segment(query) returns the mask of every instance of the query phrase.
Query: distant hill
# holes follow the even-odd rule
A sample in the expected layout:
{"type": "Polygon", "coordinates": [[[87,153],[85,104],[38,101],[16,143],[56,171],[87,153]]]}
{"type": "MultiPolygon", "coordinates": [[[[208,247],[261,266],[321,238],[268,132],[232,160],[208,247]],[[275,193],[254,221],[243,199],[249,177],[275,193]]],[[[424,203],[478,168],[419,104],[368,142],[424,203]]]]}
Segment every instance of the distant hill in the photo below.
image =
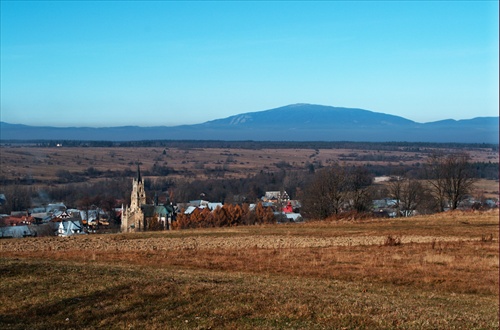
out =
{"type": "Polygon", "coordinates": [[[246,113],[229,117],[224,119],[220,119],[207,122],[200,125],[206,127],[215,127],[264,128],[276,128],[277,125],[286,125],[288,129],[306,128],[309,129],[329,129],[333,127],[344,127],[347,125],[354,127],[377,127],[402,126],[415,124],[415,122],[401,117],[359,109],[344,108],[307,104],[296,104],[265,111],[246,113]]]}
{"type": "Polygon", "coordinates": [[[69,127],[63,128],[30,126],[0,122],[0,140],[96,140],[119,141],[154,140],[241,140],[268,141],[318,141],[411,142],[499,143],[499,117],[480,117],[471,119],[457,120],[450,119],[427,123],[419,123],[397,116],[360,109],[345,108],[308,104],[295,104],[269,110],[245,113],[194,125],[142,127],[130,126],[100,128],[80,127],[69,127]]]}

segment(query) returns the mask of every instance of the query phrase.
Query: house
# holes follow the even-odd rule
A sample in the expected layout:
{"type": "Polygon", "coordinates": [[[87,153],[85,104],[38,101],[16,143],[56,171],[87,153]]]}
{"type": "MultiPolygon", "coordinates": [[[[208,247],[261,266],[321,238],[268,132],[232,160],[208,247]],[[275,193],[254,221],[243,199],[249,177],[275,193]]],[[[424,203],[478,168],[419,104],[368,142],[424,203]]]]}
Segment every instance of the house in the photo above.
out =
{"type": "Polygon", "coordinates": [[[303,220],[302,215],[299,213],[295,213],[273,212],[275,217],[276,218],[278,223],[300,222],[304,221],[303,220]]]}
{"type": "Polygon", "coordinates": [[[263,197],[261,198],[263,202],[277,203],[286,202],[290,199],[286,191],[267,191],[263,197]]]}
{"type": "Polygon", "coordinates": [[[71,218],[72,218],[72,214],[71,216],[67,211],[56,211],[55,213],[54,211],[52,218],[54,219],[63,220],[61,221],[67,220],[71,218]]]}
{"type": "Polygon", "coordinates": [[[92,222],[97,220],[99,215],[97,211],[98,210],[80,210],[79,213],[80,213],[79,215],[85,225],[85,223],[92,222]]]}
{"type": "Polygon", "coordinates": [[[58,236],[65,237],[82,234],[87,234],[84,230],[83,224],[79,221],[61,221],[59,224],[58,228],[57,233],[58,236]]]}
{"type": "Polygon", "coordinates": [[[0,238],[20,238],[32,236],[36,236],[36,233],[31,230],[30,229],[28,225],[21,225],[17,226],[0,227],[0,238]]]}
{"type": "Polygon", "coordinates": [[[398,200],[394,199],[386,198],[378,200],[373,200],[373,207],[376,209],[380,209],[396,207],[397,203],[398,205],[398,200]]]}
{"type": "Polygon", "coordinates": [[[202,210],[206,208],[207,208],[211,211],[213,211],[218,208],[222,208],[223,206],[224,205],[220,202],[215,202],[215,203],[204,201],[200,201],[204,203],[199,203],[199,201],[190,201],[187,207],[184,212],[184,214],[189,215],[193,213],[196,209],[202,210]]]}
{"type": "Polygon", "coordinates": [[[0,221],[0,225],[7,226],[18,226],[29,225],[36,222],[36,220],[34,217],[23,214],[25,215],[10,216],[2,217],[0,221]]]}
{"type": "Polygon", "coordinates": [[[204,207],[208,205],[209,203],[208,201],[202,200],[193,200],[189,201],[189,203],[190,206],[200,207],[204,207]]]}
{"type": "Polygon", "coordinates": [[[184,214],[189,215],[193,213],[197,208],[198,210],[198,207],[194,206],[189,206],[185,209],[184,214]]]}
{"type": "Polygon", "coordinates": [[[62,203],[49,203],[46,208],[46,212],[53,212],[60,211],[64,211],[66,210],[66,206],[62,203]]]}
{"type": "Polygon", "coordinates": [[[207,205],[208,208],[212,211],[219,207],[220,208],[224,207],[222,206],[224,205],[220,202],[212,202],[207,205]]]}
{"type": "Polygon", "coordinates": [[[293,213],[293,209],[292,204],[289,200],[288,203],[283,207],[282,211],[285,213],[293,213]]]}
{"type": "Polygon", "coordinates": [[[34,213],[46,213],[46,208],[44,207],[35,207],[28,210],[28,212],[33,214],[34,213]]]}
{"type": "Polygon", "coordinates": [[[302,222],[303,220],[303,219],[300,213],[286,213],[285,215],[290,222],[302,222]]]}
{"type": "Polygon", "coordinates": [[[44,223],[49,222],[52,218],[52,216],[46,212],[41,212],[39,213],[31,213],[31,216],[36,219],[35,220],[36,223],[44,223]]]}
{"type": "Polygon", "coordinates": [[[484,201],[484,205],[490,208],[493,208],[498,207],[499,203],[499,202],[493,199],[487,199],[484,201]]]}

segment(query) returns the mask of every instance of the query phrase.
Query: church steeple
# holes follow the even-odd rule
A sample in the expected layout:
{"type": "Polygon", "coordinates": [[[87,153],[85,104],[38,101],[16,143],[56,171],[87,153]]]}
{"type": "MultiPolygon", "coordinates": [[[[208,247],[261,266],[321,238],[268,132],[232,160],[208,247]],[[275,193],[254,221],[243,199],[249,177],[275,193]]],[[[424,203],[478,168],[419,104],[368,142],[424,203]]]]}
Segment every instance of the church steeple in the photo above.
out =
{"type": "Polygon", "coordinates": [[[142,182],[142,180],[140,170],[139,164],[137,164],[137,182],[142,182]]]}
{"type": "Polygon", "coordinates": [[[142,180],[139,164],[137,166],[137,177],[132,178],[132,184],[131,199],[130,207],[122,208],[122,226],[121,228],[124,233],[130,230],[135,231],[145,230],[146,222],[142,208],[143,205],[146,205],[146,196],[143,179],[142,180]]]}
{"type": "Polygon", "coordinates": [[[133,180],[133,184],[131,196],[131,207],[129,207],[133,210],[140,209],[141,205],[147,204],[146,203],[146,196],[144,187],[144,183],[141,176],[139,164],[137,167],[137,178],[133,180]]]}

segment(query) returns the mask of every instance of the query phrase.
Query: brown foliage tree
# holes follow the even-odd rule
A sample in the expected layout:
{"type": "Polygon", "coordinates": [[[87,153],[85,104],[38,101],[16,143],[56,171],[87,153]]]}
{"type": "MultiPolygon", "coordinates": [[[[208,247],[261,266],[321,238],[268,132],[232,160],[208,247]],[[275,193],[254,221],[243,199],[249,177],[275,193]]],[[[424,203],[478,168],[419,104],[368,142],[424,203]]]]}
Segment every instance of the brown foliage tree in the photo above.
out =
{"type": "Polygon", "coordinates": [[[241,224],[243,215],[243,211],[241,207],[238,205],[234,205],[231,210],[230,215],[231,222],[230,223],[231,226],[236,226],[241,224]]]}
{"type": "Polygon", "coordinates": [[[190,228],[190,219],[189,215],[185,214],[185,210],[184,209],[177,215],[176,220],[176,221],[172,223],[172,228],[175,229],[185,229],[190,228]]]}
{"type": "Polygon", "coordinates": [[[256,223],[260,224],[273,223],[275,222],[275,219],[274,214],[272,208],[268,207],[264,207],[262,203],[261,202],[257,203],[255,210],[256,222],[256,223]]]}
{"type": "Polygon", "coordinates": [[[223,207],[217,206],[215,210],[212,211],[212,212],[214,219],[215,225],[218,227],[222,227],[229,226],[229,218],[227,212],[227,208],[223,207]]]}
{"type": "Polygon", "coordinates": [[[148,219],[147,224],[147,230],[150,231],[156,231],[163,230],[163,226],[160,222],[157,215],[152,216],[154,217],[148,219]]]}
{"type": "Polygon", "coordinates": [[[248,203],[244,203],[241,208],[242,210],[242,221],[241,219],[242,224],[247,225],[253,225],[256,223],[256,219],[255,212],[250,211],[250,206],[248,203]]]}

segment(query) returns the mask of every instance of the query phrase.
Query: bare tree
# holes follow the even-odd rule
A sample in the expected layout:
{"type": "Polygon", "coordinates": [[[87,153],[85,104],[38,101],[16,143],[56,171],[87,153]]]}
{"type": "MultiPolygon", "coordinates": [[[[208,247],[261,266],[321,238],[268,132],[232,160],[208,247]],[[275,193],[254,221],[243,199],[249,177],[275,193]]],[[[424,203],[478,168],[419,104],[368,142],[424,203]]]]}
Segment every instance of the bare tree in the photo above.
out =
{"type": "Polygon", "coordinates": [[[346,199],[346,192],[345,169],[339,166],[334,166],[316,171],[313,180],[307,188],[304,194],[303,203],[305,213],[314,218],[325,219],[333,214],[337,214],[341,211],[346,199]]]}
{"type": "Polygon", "coordinates": [[[23,211],[31,207],[31,195],[32,193],[31,188],[18,185],[14,185],[9,187],[3,188],[3,192],[6,198],[6,203],[0,207],[1,213],[10,213],[13,211],[23,211]]]}
{"type": "Polygon", "coordinates": [[[315,172],[313,180],[304,193],[303,202],[304,213],[313,218],[323,219],[350,209],[360,212],[369,211],[371,204],[371,195],[370,186],[372,182],[372,178],[369,172],[365,169],[361,167],[348,167],[335,165],[335,166],[324,168],[315,172]]]}
{"type": "Polygon", "coordinates": [[[473,175],[470,163],[470,156],[464,152],[452,153],[447,155],[434,153],[430,156],[425,167],[427,179],[437,204],[439,210],[444,211],[445,207],[449,207],[453,210],[457,208],[460,202],[464,199],[467,194],[471,193],[473,185],[476,180],[473,175]]]}
{"type": "Polygon", "coordinates": [[[346,187],[349,192],[350,200],[353,209],[358,212],[366,212],[370,210],[372,203],[372,192],[370,188],[373,181],[372,175],[369,172],[365,167],[357,166],[356,167],[352,167],[346,170],[344,177],[347,184],[346,187]]]}
{"type": "Polygon", "coordinates": [[[396,206],[397,216],[408,216],[412,215],[419,205],[424,197],[424,188],[422,184],[416,180],[405,177],[398,176],[394,181],[390,182],[389,187],[390,193],[392,198],[396,199],[396,206]]]}

